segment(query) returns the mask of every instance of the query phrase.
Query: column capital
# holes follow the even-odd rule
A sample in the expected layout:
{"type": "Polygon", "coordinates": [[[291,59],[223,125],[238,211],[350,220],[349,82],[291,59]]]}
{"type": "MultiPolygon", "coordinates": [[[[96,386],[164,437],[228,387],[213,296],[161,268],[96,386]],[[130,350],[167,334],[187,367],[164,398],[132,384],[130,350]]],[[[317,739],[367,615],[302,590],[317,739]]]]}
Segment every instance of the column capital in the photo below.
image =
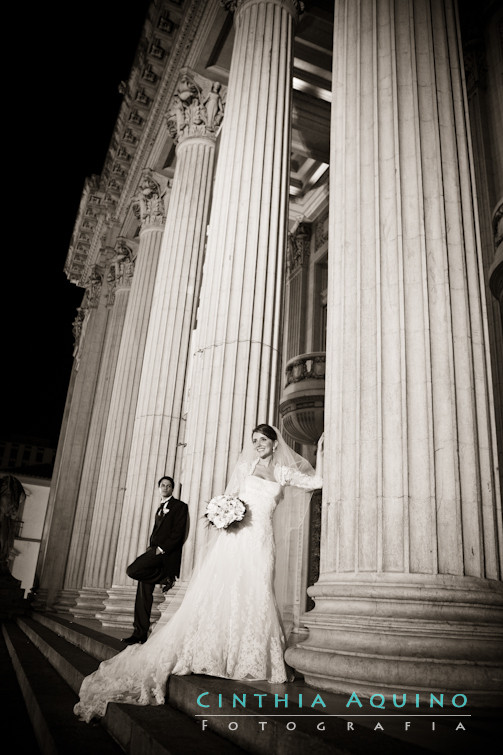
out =
{"type": "Polygon", "coordinates": [[[161,185],[154,175],[152,169],[147,168],[143,171],[136,194],[132,199],[132,208],[135,215],[141,222],[142,230],[146,227],[153,225],[164,227],[166,217],[166,213],[164,201],[164,191],[161,185]]]}
{"type": "Polygon", "coordinates": [[[83,327],[86,316],[88,312],[87,307],[78,307],[76,316],[72,324],[72,330],[74,338],[74,345],[73,356],[76,357],[80,352],[80,348],[83,332],[83,327]]]}
{"type": "Polygon", "coordinates": [[[127,244],[125,239],[121,237],[117,240],[115,251],[115,255],[111,262],[107,276],[108,291],[107,289],[108,306],[113,306],[115,299],[115,294],[118,289],[125,288],[130,288],[132,279],[134,274],[135,260],[131,247],[127,244]]]}
{"type": "Polygon", "coordinates": [[[78,371],[84,341],[86,328],[92,309],[96,309],[99,303],[103,280],[103,276],[98,266],[94,265],[91,270],[86,286],[86,291],[81,306],[77,308],[77,314],[72,324],[72,329],[74,337],[74,348],[73,353],[75,366],[78,371]]]}
{"type": "Polygon", "coordinates": [[[174,142],[178,144],[188,137],[199,136],[215,139],[224,116],[226,88],[219,82],[206,79],[186,69],[182,69],[176,90],[166,116],[167,127],[174,142]]]}
{"type": "MultiPolygon", "coordinates": [[[[265,4],[266,0],[220,0],[222,6],[228,11],[234,13],[241,11],[245,6],[255,4],[265,4]]],[[[302,14],[305,8],[305,3],[301,0],[275,0],[276,4],[288,9],[296,18],[302,14]]]]}
{"type": "Polygon", "coordinates": [[[489,284],[492,294],[500,303],[501,314],[503,323],[503,200],[501,200],[496,207],[494,211],[492,221],[495,255],[494,260],[489,270],[489,284]]]}
{"type": "Polygon", "coordinates": [[[306,265],[309,259],[310,251],[310,244],[312,229],[311,223],[301,222],[294,232],[288,234],[287,253],[287,270],[289,275],[292,275],[298,268],[306,265]]]}
{"type": "Polygon", "coordinates": [[[90,308],[96,308],[98,305],[103,281],[103,277],[97,265],[92,268],[86,287],[85,307],[90,308]]]}
{"type": "Polygon", "coordinates": [[[497,205],[493,213],[492,222],[494,238],[494,243],[496,252],[500,246],[503,242],[503,197],[497,205]]]}

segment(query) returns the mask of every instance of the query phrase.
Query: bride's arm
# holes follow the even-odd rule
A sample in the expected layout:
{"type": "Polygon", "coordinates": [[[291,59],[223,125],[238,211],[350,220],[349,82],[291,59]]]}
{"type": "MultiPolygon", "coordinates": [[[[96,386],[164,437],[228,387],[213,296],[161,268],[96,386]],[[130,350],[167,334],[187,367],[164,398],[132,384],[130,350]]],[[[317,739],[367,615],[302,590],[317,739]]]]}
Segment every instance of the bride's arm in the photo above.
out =
{"type": "Polygon", "coordinates": [[[288,467],[281,466],[276,472],[276,476],[281,485],[290,485],[311,491],[322,488],[323,482],[323,465],[324,443],[324,435],[323,433],[318,442],[318,446],[315,475],[304,473],[299,470],[288,467]]]}
{"type": "Polygon", "coordinates": [[[316,476],[323,480],[323,471],[324,449],[324,431],[318,441],[317,447],[316,468],[316,476]]]}

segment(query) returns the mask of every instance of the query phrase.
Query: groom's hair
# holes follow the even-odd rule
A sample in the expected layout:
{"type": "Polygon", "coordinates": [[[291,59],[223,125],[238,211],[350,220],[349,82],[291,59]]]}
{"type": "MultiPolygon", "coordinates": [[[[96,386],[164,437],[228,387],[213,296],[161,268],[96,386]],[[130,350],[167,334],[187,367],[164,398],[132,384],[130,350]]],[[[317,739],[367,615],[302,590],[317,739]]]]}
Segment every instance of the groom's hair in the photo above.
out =
{"type": "Polygon", "coordinates": [[[175,484],[173,478],[168,476],[164,476],[160,478],[158,482],[158,488],[163,480],[168,480],[171,484],[172,488],[174,488],[175,484]]]}

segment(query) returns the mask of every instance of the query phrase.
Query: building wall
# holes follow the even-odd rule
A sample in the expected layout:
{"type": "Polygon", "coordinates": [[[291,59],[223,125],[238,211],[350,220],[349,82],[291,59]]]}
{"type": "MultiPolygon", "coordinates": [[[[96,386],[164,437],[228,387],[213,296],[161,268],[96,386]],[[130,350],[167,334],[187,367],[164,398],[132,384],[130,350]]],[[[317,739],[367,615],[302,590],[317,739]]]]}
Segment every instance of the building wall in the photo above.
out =
{"type": "MultiPolygon", "coordinates": [[[[319,656],[336,658],[337,623],[336,608],[355,596],[355,584],[337,594],[337,567],[357,583],[361,564],[384,594],[390,587],[386,580],[418,578],[406,587],[420,604],[422,580],[431,575],[433,602],[441,599],[450,576],[458,575],[454,596],[465,576],[476,577],[486,590],[489,574],[499,586],[501,533],[496,456],[501,439],[499,367],[488,372],[487,357],[501,366],[501,330],[493,315],[488,339],[484,288],[490,264],[491,215],[497,198],[488,192],[486,212],[477,201],[472,174],[483,184],[487,158],[469,131],[455,8],[450,0],[432,4],[410,0],[411,14],[380,0],[378,25],[368,2],[359,0],[363,15],[353,14],[355,4],[319,2],[297,18],[300,5],[292,0],[152,4],[103,172],[86,184],[65,268],[68,277],[93,297],[93,272],[99,271],[102,298],[110,305],[120,245],[135,242],[170,193],[154,290],[139,287],[134,320],[146,343],[113,378],[119,390],[131,382],[125,418],[132,443],[114,443],[115,414],[109,417],[111,457],[92,460],[99,490],[115,466],[127,471],[91,517],[93,502],[79,497],[79,475],[71,475],[71,461],[79,444],[79,467],[88,470],[87,417],[75,407],[62,434],[51,516],[52,540],[64,538],[58,559],[42,572],[42,588],[53,597],[66,582],[70,586],[59,606],[71,611],[78,599],[105,622],[129,625],[135,588],[124,569],[147,539],[156,502],[155,478],[175,470],[190,505],[193,525],[184,550],[183,578],[166,602],[176,608],[206,536],[197,526],[204,501],[222,490],[247,430],[257,421],[284,422],[292,443],[313,461],[314,444],[325,423],[330,481],[323,493],[321,535],[318,516],[313,528],[320,540],[322,573],[306,567],[307,535],[287,566],[305,589],[308,573],[319,576],[316,609],[328,612],[319,656]],[[261,46],[265,34],[243,41],[248,26],[235,25],[226,4],[241,21],[260,6],[281,39],[292,39],[293,78],[279,45],[276,68],[261,46]],[[99,544],[107,575],[87,584],[86,552],[69,546],[72,538],[99,544]],[[410,566],[408,537],[426,558],[410,566]],[[432,190],[430,164],[441,172],[442,190],[432,190]],[[137,192],[146,170],[158,189],[137,192]],[[432,487],[411,509],[412,488],[432,487]],[[435,136],[422,118],[419,105],[427,107],[435,136]],[[330,366],[330,388],[325,396],[325,363],[330,366]],[[362,504],[369,513],[355,522],[355,510],[362,504]],[[347,492],[344,515],[338,516],[344,485],[347,492]],[[334,22],[334,13],[348,14],[347,24],[334,22]],[[481,256],[478,229],[482,228],[486,255],[481,256]],[[468,472],[463,455],[468,447],[473,451],[468,472]],[[408,140],[408,124],[413,123],[417,141],[408,140]],[[232,72],[250,87],[233,85],[232,72]],[[465,544],[477,540],[477,556],[465,544]],[[436,552],[448,565],[437,569],[436,552]],[[416,524],[406,526],[412,510],[416,524]],[[287,406],[295,421],[287,423],[287,406]]],[[[99,336],[91,317],[82,319],[75,370],[86,370],[86,346],[99,336]]],[[[116,335],[126,347],[136,335],[134,322],[116,335]]],[[[478,109],[471,103],[471,112],[483,120],[491,102],[478,109]]]]}
{"type": "Polygon", "coordinates": [[[26,493],[26,500],[18,515],[22,522],[20,530],[14,541],[14,556],[12,561],[11,572],[15,578],[21,580],[21,587],[25,590],[25,599],[34,585],[36,568],[40,548],[49,495],[51,481],[21,474],[17,476],[26,493]]]}
{"type": "Polygon", "coordinates": [[[0,469],[13,469],[37,465],[52,465],[55,455],[55,449],[46,445],[48,444],[43,440],[24,441],[7,439],[0,441],[0,469]]]}

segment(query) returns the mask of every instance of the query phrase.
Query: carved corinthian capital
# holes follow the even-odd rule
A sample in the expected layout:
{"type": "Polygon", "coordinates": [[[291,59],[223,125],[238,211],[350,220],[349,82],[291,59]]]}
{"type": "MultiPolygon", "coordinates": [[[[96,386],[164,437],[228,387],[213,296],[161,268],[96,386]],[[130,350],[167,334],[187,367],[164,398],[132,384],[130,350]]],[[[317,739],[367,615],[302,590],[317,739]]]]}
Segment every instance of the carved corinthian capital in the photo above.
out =
{"type": "Polygon", "coordinates": [[[307,264],[309,259],[310,251],[311,229],[311,224],[307,223],[299,223],[295,232],[288,235],[287,262],[287,270],[290,275],[295,272],[298,268],[307,264]]]}
{"type": "Polygon", "coordinates": [[[115,251],[117,252],[111,262],[107,277],[108,285],[108,304],[113,305],[116,291],[120,288],[129,288],[134,274],[135,262],[132,250],[127,244],[124,238],[120,237],[117,241],[115,251]]]}
{"type": "Polygon", "coordinates": [[[115,302],[115,294],[117,285],[117,281],[115,275],[115,268],[113,260],[107,272],[107,306],[111,307],[115,302]]]}
{"type": "Polygon", "coordinates": [[[172,102],[166,116],[167,126],[172,139],[177,143],[189,136],[204,136],[215,138],[216,133],[223,119],[225,106],[224,97],[224,89],[219,82],[213,82],[200,78],[198,82],[191,73],[184,71],[181,75],[172,102]]]}
{"type": "Polygon", "coordinates": [[[87,310],[83,307],[79,307],[75,318],[72,324],[72,330],[74,338],[74,357],[78,348],[82,331],[82,327],[85,316],[87,310]]]}
{"type": "MultiPolygon", "coordinates": [[[[300,0],[279,0],[279,4],[292,9],[294,14],[298,16],[305,10],[305,3],[300,0]]],[[[220,0],[222,6],[228,11],[234,13],[242,7],[246,3],[251,0],[220,0]]]]}
{"type": "Polygon", "coordinates": [[[87,292],[86,299],[86,307],[91,308],[95,308],[98,306],[101,290],[103,278],[98,269],[95,265],[91,271],[90,277],[86,288],[87,292]]]}
{"type": "Polygon", "coordinates": [[[160,184],[155,178],[152,170],[147,168],[143,171],[136,195],[132,199],[132,207],[136,217],[140,220],[142,227],[149,225],[165,225],[166,215],[164,201],[164,193],[160,184]]]}
{"type": "Polygon", "coordinates": [[[77,308],[77,314],[75,319],[72,324],[72,328],[74,339],[74,348],[73,350],[74,364],[75,370],[79,369],[80,362],[87,324],[90,314],[89,306],[87,305],[77,308]]]}
{"type": "Polygon", "coordinates": [[[501,317],[503,326],[503,200],[498,203],[493,215],[493,227],[495,251],[494,261],[489,270],[489,283],[492,294],[500,302],[501,317]]]}
{"type": "Polygon", "coordinates": [[[503,199],[498,205],[495,210],[493,216],[493,224],[494,242],[495,250],[497,250],[503,241],[503,199]]]}

